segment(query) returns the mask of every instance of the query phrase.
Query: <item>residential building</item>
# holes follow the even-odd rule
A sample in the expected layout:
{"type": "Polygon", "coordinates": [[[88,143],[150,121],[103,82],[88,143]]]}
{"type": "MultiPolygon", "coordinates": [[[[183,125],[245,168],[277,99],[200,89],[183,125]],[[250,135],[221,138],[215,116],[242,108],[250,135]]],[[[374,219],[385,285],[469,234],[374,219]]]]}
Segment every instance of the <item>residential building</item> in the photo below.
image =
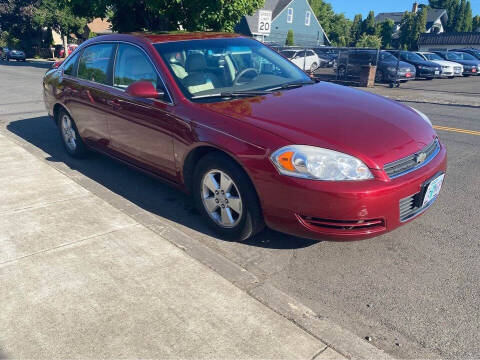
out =
{"type": "Polygon", "coordinates": [[[297,46],[305,46],[310,47],[328,45],[329,41],[327,36],[307,0],[266,0],[264,6],[252,15],[243,17],[240,23],[236,26],[235,31],[242,34],[253,37],[264,42],[269,43],[284,45],[285,43],[288,31],[292,29],[294,36],[294,44],[297,46]],[[271,29],[270,34],[264,35],[259,32],[259,12],[263,10],[272,11],[272,16],[271,29]]]}
{"type": "MultiPolygon", "coordinates": [[[[448,19],[448,15],[446,9],[428,9],[427,16],[427,22],[425,32],[430,33],[439,34],[444,33],[445,29],[448,19]]],[[[399,36],[402,19],[404,15],[404,12],[390,12],[388,13],[379,13],[375,18],[375,23],[383,23],[389,19],[393,20],[395,25],[393,34],[395,38],[399,36]]],[[[419,5],[416,1],[413,5],[412,12],[415,13],[419,11],[419,5]]]]}
{"type": "Polygon", "coordinates": [[[459,33],[425,34],[421,34],[418,41],[418,46],[420,51],[445,50],[451,50],[465,48],[473,48],[480,49],[480,32],[468,32],[466,33],[459,33]]]}

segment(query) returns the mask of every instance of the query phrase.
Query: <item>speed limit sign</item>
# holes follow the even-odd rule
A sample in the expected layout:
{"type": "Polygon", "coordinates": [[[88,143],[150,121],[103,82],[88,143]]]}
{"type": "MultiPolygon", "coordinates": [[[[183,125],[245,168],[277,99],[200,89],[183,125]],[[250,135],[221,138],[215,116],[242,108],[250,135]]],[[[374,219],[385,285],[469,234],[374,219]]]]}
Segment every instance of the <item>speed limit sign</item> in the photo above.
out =
{"type": "Polygon", "coordinates": [[[258,33],[261,34],[270,34],[271,28],[272,11],[262,10],[259,11],[258,29],[258,33]]]}

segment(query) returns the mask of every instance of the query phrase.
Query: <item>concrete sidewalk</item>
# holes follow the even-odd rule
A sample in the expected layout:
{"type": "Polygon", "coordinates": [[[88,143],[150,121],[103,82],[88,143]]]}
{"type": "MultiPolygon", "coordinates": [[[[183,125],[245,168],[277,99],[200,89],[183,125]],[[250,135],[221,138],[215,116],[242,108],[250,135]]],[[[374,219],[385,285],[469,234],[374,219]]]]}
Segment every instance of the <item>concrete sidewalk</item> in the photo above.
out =
{"type": "Polygon", "coordinates": [[[0,358],[197,358],[215,358],[230,359],[263,358],[336,359],[342,357],[326,345],[262,304],[158,235],[88,191],[64,175],[0,134],[0,358]]]}

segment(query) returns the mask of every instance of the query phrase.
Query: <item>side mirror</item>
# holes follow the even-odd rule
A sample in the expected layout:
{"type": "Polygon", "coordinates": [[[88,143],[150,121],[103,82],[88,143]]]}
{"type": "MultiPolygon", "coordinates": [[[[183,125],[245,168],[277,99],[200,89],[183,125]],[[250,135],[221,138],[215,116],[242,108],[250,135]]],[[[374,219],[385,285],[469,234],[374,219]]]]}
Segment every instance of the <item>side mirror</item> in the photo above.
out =
{"type": "Polygon", "coordinates": [[[60,61],[56,61],[52,66],[52,69],[58,69],[60,66],[64,61],[65,60],[58,60],[60,61]]]}
{"type": "Polygon", "coordinates": [[[150,81],[137,81],[128,86],[126,91],[130,96],[138,98],[143,98],[156,99],[161,98],[165,95],[162,91],[158,91],[150,81]]]}

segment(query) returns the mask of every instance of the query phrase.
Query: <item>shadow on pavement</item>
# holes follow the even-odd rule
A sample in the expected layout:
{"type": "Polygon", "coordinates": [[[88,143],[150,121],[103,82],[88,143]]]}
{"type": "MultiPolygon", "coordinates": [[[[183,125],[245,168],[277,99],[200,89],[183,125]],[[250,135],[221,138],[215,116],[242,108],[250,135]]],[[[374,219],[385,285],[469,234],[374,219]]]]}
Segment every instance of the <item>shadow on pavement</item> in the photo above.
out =
{"type": "Polygon", "coordinates": [[[53,66],[53,62],[45,62],[29,61],[27,60],[26,62],[18,61],[10,60],[12,61],[7,61],[3,60],[5,61],[0,61],[0,66],[21,67],[29,67],[40,68],[49,69],[53,66]]]}
{"type": "MultiPolygon", "coordinates": [[[[65,163],[66,165],[113,192],[151,213],[193,229],[206,235],[215,236],[205,224],[203,220],[196,210],[191,198],[183,193],[155,179],[100,154],[93,153],[85,159],[73,159],[67,155],[60,140],[57,128],[49,117],[43,116],[14,121],[7,125],[7,129],[31,144],[49,154],[48,161],[65,163]]],[[[279,233],[270,229],[266,229],[260,234],[249,240],[244,244],[259,247],[278,249],[292,249],[308,247],[318,242],[279,233]]],[[[95,188],[87,187],[90,191],[95,192],[95,188]]]]}

